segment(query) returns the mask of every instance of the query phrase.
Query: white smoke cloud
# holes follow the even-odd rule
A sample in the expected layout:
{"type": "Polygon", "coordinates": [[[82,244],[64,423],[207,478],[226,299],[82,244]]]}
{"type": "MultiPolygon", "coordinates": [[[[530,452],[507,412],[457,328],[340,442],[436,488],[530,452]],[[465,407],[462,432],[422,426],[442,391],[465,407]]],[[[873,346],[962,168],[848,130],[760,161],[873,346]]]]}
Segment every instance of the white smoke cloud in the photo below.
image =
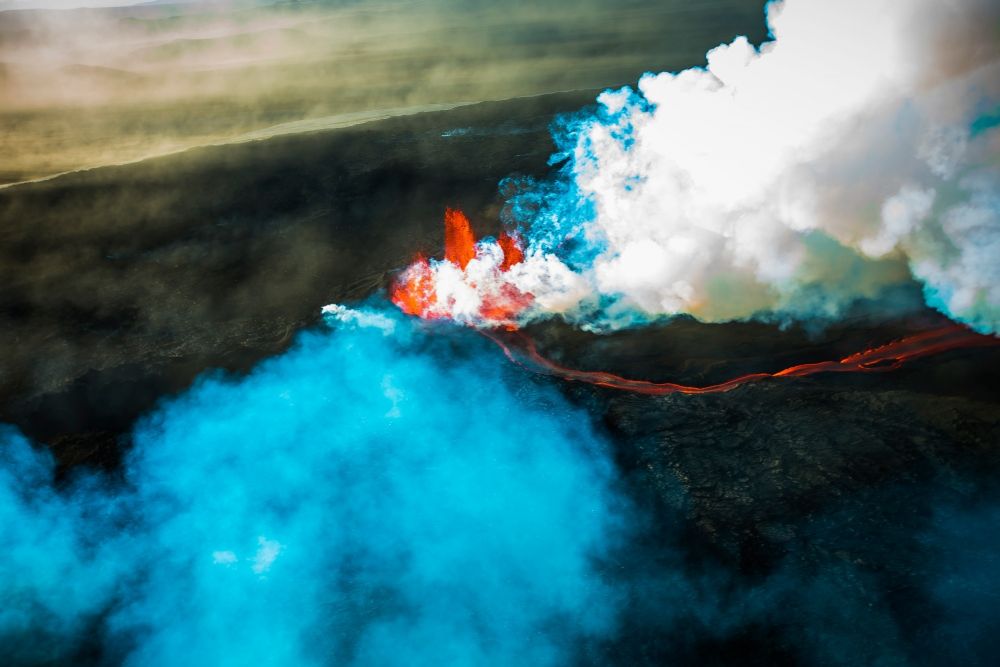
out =
{"type": "Polygon", "coordinates": [[[737,319],[770,310],[798,315],[833,314],[858,297],[875,297],[883,286],[904,280],[907,266],[938,298],[932,302],[953,316],[994,331],[1000,326],[1000,293],[997,286],[1000,231],[996,192],[996,152],[984,136],[971,138],[971,125],[982,108],[1000,99],[996,4],[930,2],[789,0],[769,6],[769,25],[775,40],[756,49],[741,37],[708,53],[707,68],[644,77],[635,91],[606,92],[600,99],[606,117],[588,122],[576,141],[574,175],[578,189],[596,205],[589,233],[606,245],[587,272],[597,293],[614,295],[647,314],[691,313],[707,320],[737,319]],[[837,275],[849,251],[857,251],[866,261],[850,263],[853,276],[837,275]]]}
{"type": "MultiPolygon", "coordinates": [[[[558,314],[607,326],[683,312],[714,322],[758,316],[789,318],[835,317],[857,299],[876,298],[888,287],[921,280],[929,304],[986,332],[1000,330],[1000,138],[987,120],[1000,106],[1000,4],[989,0],[788,0],[768,5],[768,24],[774,39],[756,48],[741,36],[708,52],[706,67],[642,77],[636,91],[629,88],[601,94],[597,113],[569,123],[567,179],[546,193],[523,192],[511,201],[512,216],[529,226],[527,260],[508,275],[496,275],[537,297],[531,313],[558,314]],[[567,220],[567,211],[575,211],[579,220],[567,220]]],[[[464,312],[475,311],[466,294],[464,312]]]]}

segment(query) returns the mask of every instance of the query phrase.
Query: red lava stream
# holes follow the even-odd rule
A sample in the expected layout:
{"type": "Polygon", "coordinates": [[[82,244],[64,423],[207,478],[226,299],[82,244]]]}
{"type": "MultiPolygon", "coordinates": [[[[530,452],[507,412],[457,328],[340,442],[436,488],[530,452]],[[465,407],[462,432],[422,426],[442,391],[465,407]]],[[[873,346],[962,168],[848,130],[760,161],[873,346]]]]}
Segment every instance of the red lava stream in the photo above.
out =
{"type": "Polygon", "coordinates": [[[992,346],[1000,343],[996,337],[979,334],[961,325],[949,325],[908,336],[837,360],[795,365],[773,373],[754,373],[739,376],[717,384],[702,386],[692,386],[669,382],[655,382],[627,378],[607,372],[579,370],[560,365],[542,356],[533,340],[518,331],[504,334],[517,340],[519,345],[511,345],[503,341],[498,333],[490,332],[485,335],[499,346],[510,360],[517,364],[538,372],[567,380],[649,395],[684,394],[703,394],[725,392],[745,384],[768,378],[802,377],[825,372],[882,372],[896,369],[911,360],[955,349],[992,346]]]}

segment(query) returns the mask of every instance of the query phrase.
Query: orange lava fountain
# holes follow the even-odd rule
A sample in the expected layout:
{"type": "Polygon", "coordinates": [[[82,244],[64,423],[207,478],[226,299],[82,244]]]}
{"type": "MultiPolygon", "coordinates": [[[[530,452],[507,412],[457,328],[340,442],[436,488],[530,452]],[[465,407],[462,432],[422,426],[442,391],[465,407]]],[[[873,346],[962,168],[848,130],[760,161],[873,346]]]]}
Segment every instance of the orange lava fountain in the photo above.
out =
{"type": "Polygon", "coordinates": [[[462,211],[448,208],[445,213],[445,260],[450,262],[462,269],[466,268],[468,264],[476,255],[474,238],[469,220],[462,211]]]}
{"type": "MultiPolygon", "coordinates": [[[[476,321],[487,326],[496,326],[510,329],[514,327],[513,319],[533,303],[533,296],[520,290],[505,280],[511,268],[521,263],[525,256],[520,239],[512,233],[503,232],[495,242],[495,248],[500,254],[500,261],[490,269],[492,278],[478,281],[468,273],[469,264],[479,256],[476,241],[469,219],[462,211],[448,208],[445,212],[445,242],[444,263],[459,271],[468,287],[477,291],[479,299],[476,321]]],[[[436,271],[441,265],[418,255],[413,262],[401,275],[392,288],[391,300],[405,313],[427,319],[451,318],[454,314],[454,303],[438,289],[436,271]]]]}

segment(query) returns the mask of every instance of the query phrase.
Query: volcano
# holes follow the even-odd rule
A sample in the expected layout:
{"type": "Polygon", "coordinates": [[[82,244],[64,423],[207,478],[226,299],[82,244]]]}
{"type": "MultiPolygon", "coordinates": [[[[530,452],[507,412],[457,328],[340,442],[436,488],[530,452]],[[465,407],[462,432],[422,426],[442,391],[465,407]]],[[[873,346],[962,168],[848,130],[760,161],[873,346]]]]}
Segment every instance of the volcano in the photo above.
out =
{"type": "MultiPolygon", "coordinates": [[[[427,19],[423,3],[269,8],[264,31],[251,32],[263,10],[211,9],[213,30],[196,39],[147,44],[191,27],[198,9],[154,4],[106,11],[142,48],[121,58],[145,64],[130,107],[96,107],[78,118],[63,108],[1,111],[8,145],[38,145],[11,164],[0,192],[0,502],[7,548],[0,550],[0,655],[12,665],[216,664],[837,665],[993,664],[1000,580],[995,565],[1000,512],[1000,345],[981,325],[949,318],[982,304],[957,292],[935,299],[895,248],[876,259],[876,278],[902,279],[856,295],[825,319],[743,309],[731,319],[642,306],[597,276],[595,258],[612,245],[573,226],[575,215],[602,219],[620,246],[701,256],[679,235],[628,245],[657,215],[642,216],[641,177],[624,169],[629,190],[600,179],[603,209],[565,206],[575,147],[562,130],[583,119],[602,119],[591,138],[629,144],[629,123],[656,106],[619,91],[649,72],[700,64],[705,50],[742,32],[753,45],[768,39],[759,1],[695,5],[650,2],[539,6],[445,2],[427,19]],[[172,82],[201,82],[198,95],[158,107],[157,68],[246,47],[256,54],[279,48],[281,66],[239,59],[217,72],[183,70],[172,82]],[[334,46],[311,31],[343,25],[371,31],[334,46]],[[255,85],[221,101],[210,95],[231,80],[255,85]],[[344,116],[303,117],[309,109],[355,104],[344,116]],[[475,97],[487,84],[508,85],[503,95],[475,97]],[[512,86],[507,78],[520,71],[538,88],[512,86]],[[309,26],[314,9],[338,18],[309,26]],[[163,143],[137,146],[138,135],[164,137],[163,143]],[[342,90],[317,74],[358,84],[342,90]]],[[[885,215],[900,238],[963,188],[979,193],[983,179],[958,183],[937,204],[905,183],[901,171],[885,215]]],[[[836,239],[814,230],[805,244],[836,264],[794,296],[826,306],[817,289],[862,275],[836,239]]],[[[792,174],[835,181],[846,221],[883,175],[829,168],[792,174]]],[[[0,50],[42,37],[23,27],[32,12],[0,12],[0,50]]],[[[710,92],[740,70],[714,57],[717,73],[660,78],[710,92]]],[[[944,132],[920,150],[945,174],[963,142],[944,132]]],[[[962,232],[984,230],[978,198],[946,224],[962,232]]],[[[980,265],[953,246],[945,279],[980,265]]],[[[606,266],[619,270],[633,261],[663,259],[656,252],[622,253],[606,266]]],[[[924,108],[916,103],[892,130],[904,138],[924,108]]],[[[22,66],[9,66],[0,83],[25,91],[22,66]]],[[[66,10],[89,32],[102,10],[66,10]]],[[[731,282],[704,280],[713,295],[743,294],[731,282]]],[[[624,291],[642,297],[656,270],[648,270],[624,291]]],[[[924,237],[904,251],[937,259],[924,237]]],[[[885,127],[854,125],[859,142],[885,127]]],[[[760,244],[753,259],[789,246],[760,244]]],[[[864,237],[877,251],[896,238],[864,237]]]]}

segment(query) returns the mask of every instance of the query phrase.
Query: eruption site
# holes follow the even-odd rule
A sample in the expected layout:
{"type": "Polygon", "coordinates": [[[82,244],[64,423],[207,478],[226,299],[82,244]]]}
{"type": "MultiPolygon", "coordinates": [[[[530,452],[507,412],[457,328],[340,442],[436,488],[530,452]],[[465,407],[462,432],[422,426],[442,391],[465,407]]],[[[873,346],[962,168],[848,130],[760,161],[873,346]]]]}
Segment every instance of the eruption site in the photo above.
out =
{"type": "Polygon", "coordinates": [[[450,319],[479,326],[516,328],[515,322],[520,314],[533,303],[532,293],[519,289],[515,280],[517,267],[525,260],[521,240],[514,234],[503,232],[498,239],[483,239],[477,243],[467,217],[462,211],[448,208],[445,213],[445,249],[443,261],[429,260],[420,256],[404,271],[392,291],[392,301],[405,313],[427,319],[450,319]]]}
{"type": "MultiPolygon", "coordinates": [[[[517,330],[530,321],[556,317],[597,332],[643,325],[684,313],[701,321],[832,322],[861,301],[892,317],[930,307],[988,337],[1000,331],[1000,124],[1000,42],[993,38],[1000,21],[1000,4],[985,0],[960,2],[874,0],[776,0],[766,5],[770,40],[757,46],[741,36],[706,53],[706,67],[643,76],[637,87],[603,92],[596,107],[558,120],[552,129],[557,149],[549,163],[563,165],[548,181],[510,177],[500,187],[508,195],[501,222],[518,232],[476,242],[467,218],[460,211],[447,210],[444,260],[416,259],[396,284],[391,298],[404,312],[428,319],[448,319],[486,331],[517,330]]],[[[796,377],[821,372],[865,372],[895,368],[910,359],[957,347],[993,344],[960,325],[920,334],[841,359],[741,377],[708,387],[660,384],[565,368],[545,359],[521,337],[522,356],[538,369],[570,379],[649,393],[721,391],[763,377],[796,377]]]]}
{"type": "Polygon", "coordinates": [[[445,260],[429,260],[420,256],[402,273],[392,290],[392,302],[407,314],[427,319],[452,319],[474,325],[487,337],[499,346],[511,361],[527,368],[563,379],[650,395],[718,393],[730,390],[747,383],[769,378],[802,377],[824,372],[878,372],[896,369],[911,360],[951,350],[1000,344],[1000,338],[978,333],[961,324],[948,325],[909,336],[835,360],[794,365],[772,373],[763,372],[741,375],[719,383],[703,386],[693,386],[670,382],[656,382],[625,378],[608,372],[579,370],[563,366],[543,356],[532,339],[518,329],[518,317],[532,305],[533,295],[520,290],[509,278],[517,275],[512,270],[524,263],[524,253],[517,237],[505,232],[497,240],[485,239],[477,243],[467,216],[459,210],[445,209],[445,260]],[[483,284],[491,286],[488,291],[481,289],[483,284]]]}
{"type": "MultiPolygon", "coordinates": [[[[0,190],[0,622],[0,666],[245,667],[533,667],[739,665],[928,667],[994,665],[1000,652],[1000,31],[1000,0],[771,0],[764,34],[760,0],[519,1],[166,2],[106,13],[133,58],[158,74],[181,53],[200,92],[147,110],[137,102],[174,78],[91,65],[58,75],[132,91],[110,115],[121,137],[184,134],[200,145],[224,130],[228,108],[280,123],[238,139],[147,162],[84,171],[0,190]],[[543,122],[582,103],[598,83],[529,98],[511,96],[566,81],[620,82],[656,62],[682,62],[743,27],[754,32],[709,50],[704,67],[643,75],[635,87],[603,92],[592,107],[555,119],[549,166],[543,122]],[[297,117],[300,90],[339,91],[359,110],[297,117]],[[417,245],[441,200],[476,203],[444,210],[444,252],[417,245]],[[207,84],[240,65],[260,85],[229,99],[207,84]],[[473,226],[503,174],[544,171],[499,181],[504,207],[477,235],[473,226]],[[399,273],[385,300],[380,278],[413,250],[425,250],[399,273]],[[242,53],[247,40],[284,63],[273,71],[242,53]],[[380,106],[395,98],[446,110],[424,115],[380,106]],[[229,23],[221,65],[206,67],[219,27],[229,23]],[[269,44],[312,45],[286,64],[269,44]],[[247,30],[278,24],[275,42],[247,30]],[[211,24],[187,20],[203,4],[211,24]]],[[[87,4],[80,0],[0,0],[0,93],[19,64],[4,55],[37,32],[10,4],[87,4]]],[[[101,115],[90,107],[58,112],[0,111],[0,121],[72,134],[101,115]]],[[[78,141],[104,165],[95,129],[78,141]]],[[[65,10],[60,27],[94,13],[65,10]]],[[[7,144],[35,148],[19,129],[7,144]]]]}
{"type": "Polygon", "coordinates": [[[1000,41],[994,39],[1000,20],[1000,4],[993,1],[787,0],[768,3],[766,19],[772,40],[756,45],[743,36],[708,51],[705,67],[644,75],[635,88],[604,91],[595,107],[561,118],[553,126],[558,172],[544,181],[512,176],[501,183],[508,202],[501,215],[507,228],[522,230],[513,255],[510,238],[474,244],[460,216],[451,213],[445,263],[418,262],[407,274],[408,286],[396,296],[408,312],[486,327],[554,316],[597,330],[618,329],[686,313],[708,323],[753,319],[784,322],[833,321],[860,301],[878,301],[888,313],[928,306],[985,334],[1000,331],[1000,115],[1000,41]]]}

